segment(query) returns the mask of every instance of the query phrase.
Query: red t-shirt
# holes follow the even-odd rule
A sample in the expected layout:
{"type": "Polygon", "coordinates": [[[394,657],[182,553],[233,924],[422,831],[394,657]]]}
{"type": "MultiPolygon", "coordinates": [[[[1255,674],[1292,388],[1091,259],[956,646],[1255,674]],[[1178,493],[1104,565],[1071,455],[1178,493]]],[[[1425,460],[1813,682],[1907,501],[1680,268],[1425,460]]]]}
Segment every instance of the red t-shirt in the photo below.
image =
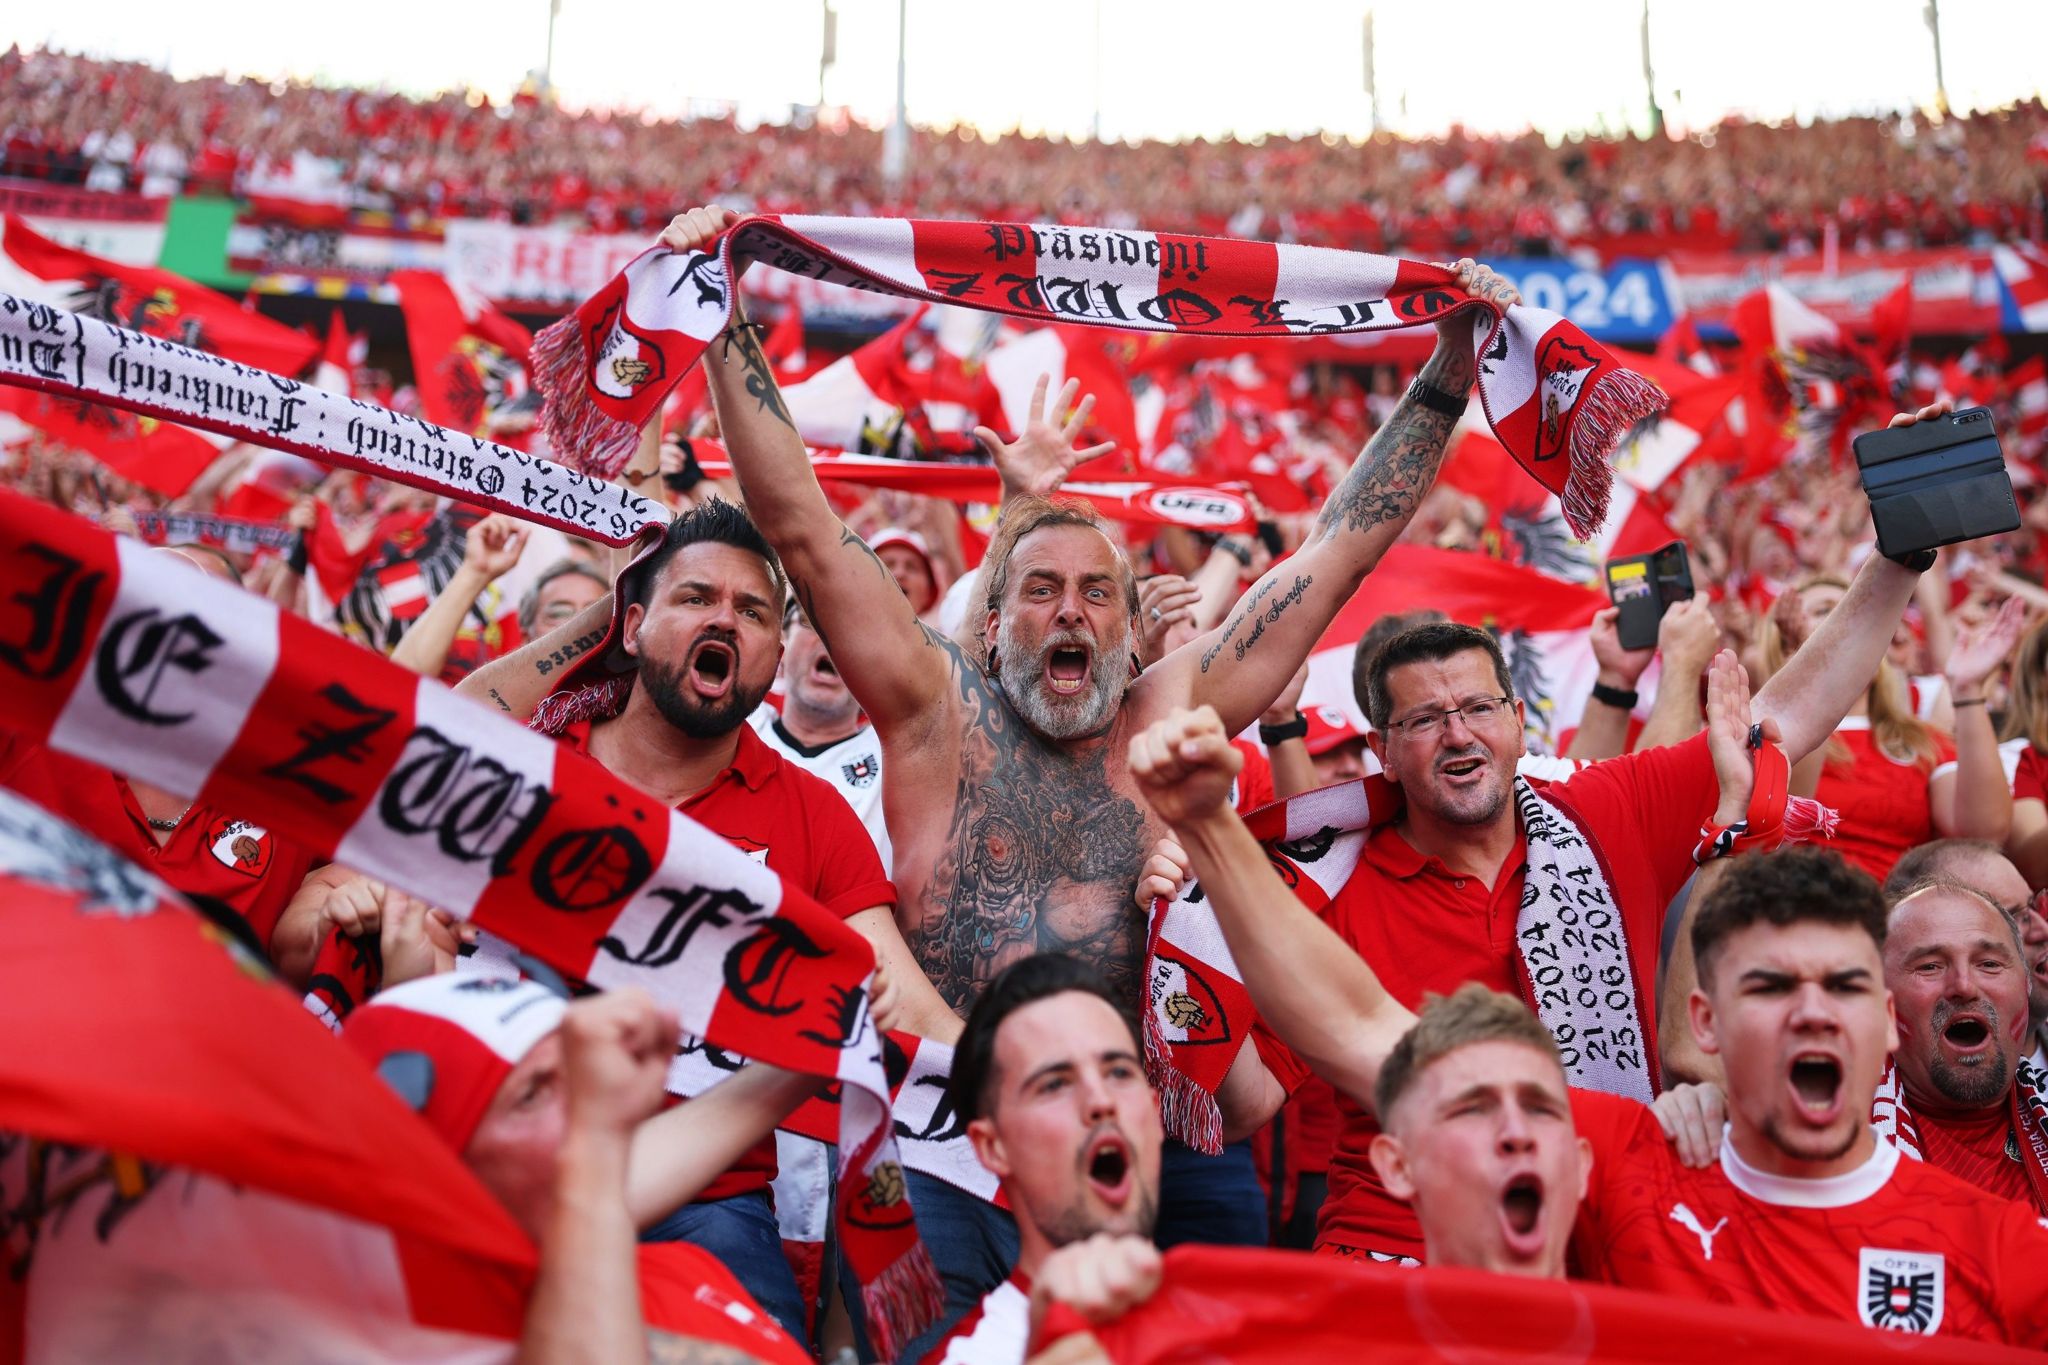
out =
{"type": "MultiPolygon", "coordinates": [[[[881,864],[873,841],[844,798],[829,784],[789,762],[763,742],[751,726],[740,725],[734,761],[708,786],[675,808],[762,863],[842,919],[876,906],[894,906],[897,895],[881,864]]],[[[715,1200],[767,1188],[777,1169],[773,1136],[765,1138],[701,1193],[699,1201],[715,1200]]],[[[588,754],[591,722],[582,720],[565,729],[560,741],[588,754]]]]}
{"type": "Polygon", "coordinates": [[[2013,1125],[2011,1103],[2003,1097],[1997,1105],[1960,1115],[1938,1115],[1916,1109],[1912,1117],[1925,1161],[1994,1196],[2034,1206],[2036,1198],[2025,1168],[2021,1165],[2022,1151],[2013,1125]]]}
{"type": "MultiPolygon", "coordinates": [[[[1815,799],[1837,810],[1842,818],[1831,845],[1846,860],[1881,882],[1906,850],[1937,837],[1929,794],[1930,767],[1919,761],[1898,762],[1879,749],[1864,717],[1847,718],[1834,736],[1850,750],[1851,763],[1827,762],[1817,786],[1815,799]]],[[[1952,740],[1936,731],[1937,764],[1953,761],[1957,755],[1952,740]]]]}
{"type": "Polygon", "coordinates": [[[1244,758],[1244,764],[1234,784],[1234,807],[1241,816],[1273,802],[1275,795],[1270,759],[1255,745],[1244,738],[1230,741],[1244,758]]]}
{"type": "Polygon", "coordinates": [[[2048,756],[2030,744],[2021,750],[2013,782],[2013,796],[2015,800],[2032,799],[2048,803],[2048,756]]]}
{"type": "Polygon", "coordinates": [[[1863,1168],[1823,1180],[1793,1180],[1756,1171],[1725,1147],[1720,1163],[1699,1171],[1680,1163],[1652,1112],[1640,1103],[1588,1092],[1573,1092],[1577,1133],[1593,1146],[1593,1166],[1572,1249],[1585,1276],[1626,1287],[1748,1308],[1800,1313],[1872,1326],[2040,1348],[2048,1343],[2048,1234],[2029,1206],[1998,1199],[1880,1141],[1863,1168]]]}
{"type": "MultiPolygon", "coordinates": [[[[1426,993],[1448,994],[1468,980],[1529,999],[1515,936],[1526,869],[1526,840],[1518,841],[1491,891],[1480,879],[1453,873],[1438,859],[1417,852],[1393,823],[1373,832],[1351,877],[1323,913],[1326,921],[1371,965],[1389,992],[1410,1009],[1419,1009],[1426,993]]],[[[1699,828],[1712,816],[1719,790],[1704,732],[1688,741],[1594,763],[1562,782],[1534,785],[1575,816],[1601,856],[1620,915],[1641,1007],[1646,1047],[1654,1055],[1654,996],[1663,912],[1691,873],[1699,828]]],[[[1379,1125],[1341,1092],[1335,1099],[1344,1124],[1329,1166],[1329,1189],[1318,1228],[1318,1244],[1419,1258],[1423,1252],[1420,1230],[1408,1205],[1385,1192],[1367,1154],[1379,1125]]],[[[1292,1053],[1262,1033],[1256,1035],[1263,1059],[1290,1093],[1310,1074],[1292,1053]]]]}
{"type": "Polygon", "coordinates": [[[278,838],[256,823],[196,801],[162,847],[157,844],[128,781],[100,766],[24,740],[0,739],[0,782],[65,819],[183,894],[208,898],[228,907],[246,923],[256,943],[267,948],[281,913],[306,876],[320,860],[312,852],[278,838]]]}
{"type": "Polygon", "coordinates": [[[644,1325],[695,1340],[731,1345],[774,1365],[808,1365],[812,1357],[797,1345],[716,1257],[686,1242],[641,1244],[635,1249],[644,1325]]]}

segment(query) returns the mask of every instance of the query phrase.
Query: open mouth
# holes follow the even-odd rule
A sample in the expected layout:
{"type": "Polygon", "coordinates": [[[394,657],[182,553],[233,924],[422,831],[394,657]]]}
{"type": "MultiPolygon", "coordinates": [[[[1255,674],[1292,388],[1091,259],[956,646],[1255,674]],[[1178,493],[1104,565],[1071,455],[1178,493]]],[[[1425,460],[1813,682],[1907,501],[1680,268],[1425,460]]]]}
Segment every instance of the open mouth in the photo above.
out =
{"type": "Polygon", "coordinates": [[[1460,779],[1470,777],[1486,765],[1483,756],[1467,756],[1449,761],[1439,765],[1438,771],[1444,775],[1453,779],[1460,779]]]}
{"type": "Polygon", "coordinates": [[[1842,1066],[1838,1059],[1820,1054],[1805,1054],[1793,1059],[1789,1078],[1795,1098],[1801,1111],[1808,1117],[1821,1120],[1831,1119],[1840,1106],[1840,1094],[1843,1076],[1842,1066]]]}
{"type": "Polygon", "coordinates": [[[732,646],[722,641],[708,640],[699,644],[691,655],[688,672],[694,686],[699,693],[710,698],[722,697],[731,688],[737,664],[737,655],[732,646]]]}
{"type": "Polygon", "coordinates": [[[1519,1237],[1527,1237],[1536,1232],[1543,1205],[1543,1192],[1541,1180],[1532,1173],[1515,1177],[1506,1186],[1502,1195],[1502,1214],[1509,1231],[1519,1237]]]}
{"type": "Polygon", "coordinates": [[[1070,696],[1080,693],[1087,682],[1090,660],[1089,651],[1084,647],[1067,645],[1053,648],[1048,654],[1045,672],[1048,684],[1055,695],[1070,696]]]}
{"type": "Polygon", "coordinates": [[[1121,1204],[1128,1195],[1131,1171],[1130,1150],[1121,1137],[1111,1134],[1100,1138],[1089,1147],[1085,1164],[1088,1182],[1097,1195],[1111,1204],[1121,1204]]]}
{"type": "Polygon", "coordinates": [[[1942,1033],[1942,1037],[1954,1049],[1965,1052],[1974,1051],[1986,1045],[1991,1039],[1991,1030],[1988,1024],[1980,1018],[1972,1016],[1960,1016],[1951,1020],[1942,1033]]]}

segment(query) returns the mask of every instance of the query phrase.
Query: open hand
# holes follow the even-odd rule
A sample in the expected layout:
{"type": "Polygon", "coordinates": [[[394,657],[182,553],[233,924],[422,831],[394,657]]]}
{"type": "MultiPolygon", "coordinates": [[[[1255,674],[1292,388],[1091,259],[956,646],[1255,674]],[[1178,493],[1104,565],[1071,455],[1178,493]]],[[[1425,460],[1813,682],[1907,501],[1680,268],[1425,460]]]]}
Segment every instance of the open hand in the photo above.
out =
{"type": "Polygon", "coordinates": [[[1078,379],[1067,379],[1052,402],[1046,401],[1051,376],[1041,374],[1035,387],[1025,430],[1014,443],[1005,443],[991,427],[976,427],[973,433],[990,455],[1001,478],[1005,498],[1020,494],[1052,495],[1076,466],[1115,450],[1114,441],[1077,449],[1073,443],[1092,413],[1094,400],[1090,394],[1069,410],[1079,389],[1078,379]]]}

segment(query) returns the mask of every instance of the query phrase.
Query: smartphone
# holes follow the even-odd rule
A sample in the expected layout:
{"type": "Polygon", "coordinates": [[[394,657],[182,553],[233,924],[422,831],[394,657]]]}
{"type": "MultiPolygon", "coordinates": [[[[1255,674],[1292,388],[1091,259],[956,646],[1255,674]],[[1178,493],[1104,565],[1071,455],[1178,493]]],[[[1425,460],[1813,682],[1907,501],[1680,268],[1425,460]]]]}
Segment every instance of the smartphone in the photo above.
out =
{"type": "Polygon", "coordinates": [[[1891,558],[2017,529],[2021,519],[1990,409],[1976,407],[1899,428],[1882,429],[1857,436],[1852,444],[1864,490],[1869,499],[1879,552],[1891,558]]]}
{"type": "Polygon", "coordinates": [[[1695,594],[1686,547],[1682,541],[1675,541],[1651,553],[1609,560],[1604,569],[1608,594],[1619,613],[1616,624],[1618,641],[1623,648],[1633,650],[1655,647],[1662,615],[1673,603],[1691,598],[1695,594]]]}

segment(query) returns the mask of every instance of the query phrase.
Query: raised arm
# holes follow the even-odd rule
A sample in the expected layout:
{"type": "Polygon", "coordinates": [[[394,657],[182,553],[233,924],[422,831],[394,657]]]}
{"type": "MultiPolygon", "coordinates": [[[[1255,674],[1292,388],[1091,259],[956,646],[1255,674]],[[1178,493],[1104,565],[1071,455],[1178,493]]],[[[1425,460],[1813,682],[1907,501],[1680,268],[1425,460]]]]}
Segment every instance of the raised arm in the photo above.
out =
{"type": "MultiPolygon", "coordinates": [[[[851,692],[883,735],[936,715],[946,699],[957,654],[920,619],[880,559],[832,512],[757,337],[736,299],[729,327],[705,351],[702,362],[721,429],[749,513],[779,556],[808,621],[818,631],[851,692]]],[[[726,209],[698,208],[677,217],[662,234],[661,242],[677,252],[704,248],[738,217],[726,209]]]]}
{"type": "MultiPolygon", "coordinates": [[[[1448,440],[1476,377],[1473,326],[1483,310],[1468,308],[1439,323],[1437,348],[1418,376],[1422,398],[1413,388],[1363,450],[1323,508],[1310,537],[1296,553],[1261,576],[1223,623],[1148,670],[1132,690],[1150,693],[1153,707],[1211,705],[1233,734],[1250,724],[1276,698],[1338,611],[1405,528],[1439,472],[1448,440]]],[[[1486,267],[1460,260],[1455,269],[1468,294],[1505,306],[1519,300],[1514,288],[1486,267]]]]}
{"type": "Polygon", "coordinates": [[[1415,1016],[1390,995],[1360,956],[1289,891],[1227,798],[1242,761],[1213,707],[1192,710],[1176,710],[1132,739],[1128,763],[1143,795],[1174,832],[1215,914],[1246,987],[1270,1029],[1317,1073],[1369,1109],[1380,1067],[1415,1016]]]}
{"type": "Polygon", "coordinates": [[[529,719],[542,700],[557,690],[575,663],[602,643],[611,625],[614,596],[609,592],[553,630],[526,645],[471,672],[453,690],[522,721],[529,719]]]}
{"type": "Polygon", "coordinates": [[[424,677],[439,678],[467,613],[485,589],[516,565],[528,538],[521,524],[505,514],[492,514],[475,523],[466,533],[464,556],[446,586],[402,637],[391,656],[392,661],[424,677]]]}
{"type": "Polygon", "coordinates": [[[760,1140],[768,1136],[787,1116],[820,1089],[818,1078],[755,1062],[688,1102],[646,1119],[633,1134],[625,1190],[627,1208],[637,1227],[647,1228],[690,1201],[760,1140]]]}
{"type": "Polygon", "coordinates": [[[1955,710],[1953,731],[1957,752],[1956,770],[1937,777],[1929,784],[1934,825],[1943,836],[1987,839],[2002,844],[2011,829],[2014,803],[1986,702],[1985,687],[2014,651],[2025,624],[2025,603],[2009,597],[1993,617],[1954,633],[1946,665],[1947,693],[1955,710]]]}

